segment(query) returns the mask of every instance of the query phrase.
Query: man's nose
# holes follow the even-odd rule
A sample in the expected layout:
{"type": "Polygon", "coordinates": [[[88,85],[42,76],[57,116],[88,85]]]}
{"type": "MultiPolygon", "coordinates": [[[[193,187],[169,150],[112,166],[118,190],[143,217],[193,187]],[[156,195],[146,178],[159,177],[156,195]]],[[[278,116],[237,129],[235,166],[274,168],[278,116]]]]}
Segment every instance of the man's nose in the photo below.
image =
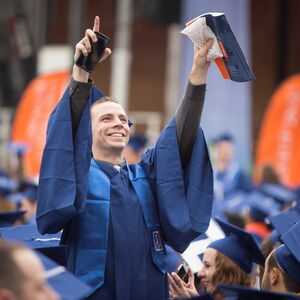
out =
{"type": "Polygon", "coordinates": [[[116,127],[123,127],[123,125],[122,121],[118,118],[114,118],[113,122],[114,122],[113,126],[116,127]]]}

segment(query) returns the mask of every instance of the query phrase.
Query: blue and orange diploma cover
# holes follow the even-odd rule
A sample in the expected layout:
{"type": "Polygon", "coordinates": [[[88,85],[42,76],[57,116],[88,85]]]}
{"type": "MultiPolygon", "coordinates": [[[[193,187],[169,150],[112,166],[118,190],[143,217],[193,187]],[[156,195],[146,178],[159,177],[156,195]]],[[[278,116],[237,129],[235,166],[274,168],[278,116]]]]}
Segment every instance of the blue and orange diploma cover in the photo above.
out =
{"type": "Polygon", "coordinates": [[[188,26],[181,32],[190,37],[196,46],[202,46],[206,39],[211,38],[215,40],[212,48],[214,48],[214,56],[210,60],[214,60],[218,67],[224,79],[230,79],[237,82],[244,82],[256,79],[238,43],[226,18],[224,13],[208,13],[199,16],[186,24],[188,26]]]}

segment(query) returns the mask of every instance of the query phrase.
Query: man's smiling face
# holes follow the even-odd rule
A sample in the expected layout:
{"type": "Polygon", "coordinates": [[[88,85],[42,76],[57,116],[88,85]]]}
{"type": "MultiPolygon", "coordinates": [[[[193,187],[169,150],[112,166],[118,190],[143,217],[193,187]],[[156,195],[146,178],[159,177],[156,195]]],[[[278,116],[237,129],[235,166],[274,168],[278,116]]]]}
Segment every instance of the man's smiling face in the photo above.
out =
{"type": "Polygon", "coordinates": [[[128,118],[123,108],[118,104],[114,102],[110,101],[105,102],[97,103],[91,109],[92,131],[93,137],[93,148],[97,148],[97,152],[102,153],[105,155],[109,154],[111,152],[115,154],[120,153],[121,155],[129,139],[130,131],[128,124],[128,118]]]}

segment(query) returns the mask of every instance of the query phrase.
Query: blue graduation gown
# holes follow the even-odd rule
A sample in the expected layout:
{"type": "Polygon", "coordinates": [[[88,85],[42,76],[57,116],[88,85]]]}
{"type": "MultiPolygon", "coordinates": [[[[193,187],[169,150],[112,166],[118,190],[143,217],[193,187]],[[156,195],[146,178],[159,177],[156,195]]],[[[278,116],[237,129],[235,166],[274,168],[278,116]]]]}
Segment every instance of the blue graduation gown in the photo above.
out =
{"type": "MultiPolygon", "coordinates": [[[[183,252],[192,240],[207,229],[209,223],[213,196],[213,183],[212,170],[204,137],[200,129],[195,142],[191,159],[186,169],[182,171],[176,133],[176,123],[174,118],[163,131],[154,148],[147,151],[144,155],[140,164],[145,171],[153,192],[156,198],[161,228],[166,242],[179,252],[183,252]]],[[[93,87],[75,136],[73,139],[68,89],[50,117],[47,132],[47,140],[43,155],[39,186],[39,197],[37,213],[37,224],[41,233],[54,232],[64,229],[63,239],[67,244],[70,236],[75,233],[77,216],[81,214],[85,209],[87,190],[87,181],[91,155],[90,105],[95,100],[99,98],[99,92],[93,87]]],[[[133,199],[138,199],[127,181],[127,190],[120,193],[119,187],[122,182],[120,178],[115,182],[112,178],[110,172],[104,168],[110,179],[111,188],[110,203],[112,210],[110,216],[108,240],[108,249],[105,279],[105,285],[112,286],[106,290],[114,290],[115,294],[102,299],[118,299],[120,283],[124,282],[129,296],[121,299],[138,299],[139,295],[143,295],[142,299],[167,299],[167,292],[166,277],[158,271],[152,262],[149,252],[149,242],[145,232],[144,216],[141,211],[140,203],[133,199]],[[123,212],[127,217],[123,219],[119,218],[121,209],[130,198],[136,215],[131,217],[136,221],[131,224],[128,214],[133,212],[129,209],[123,212]],[[137,253],[137,261],[128,259],[128,242],[139,244],[134,249],[137,253]],[[121,236],[122,228],[126,227],[125,231],[131,233],[134,238],[121,236]],[[142,271],[137,277],[136,266],[140,266],[142,271]],[[128,291],[128,282],[125,278],[134,283],[128,291]],[[156,297],[153,293],[155,285],[159,290],[156,297]],[[151,294],[144,295],[146,285],[151,294]],[[106,280],[109,276],[115,281],[106,280]]]]}
{"type": "Polygon", "coordinates": [[[102,171],[109,177],[111,186],[110,220],[109,227],[107,253],[105,272],[104,285],[93,294],[89,299],[99,299],[103,300],[114,299],[130,300],[151,299],[167,299],[167,278],[152,262],[148,232],[146,227],[141,208],[140,202],[130,182],[128,174],[127,165],[123,165],[119,172],[112,165],[102,162],[97,162],[102,171]]]}

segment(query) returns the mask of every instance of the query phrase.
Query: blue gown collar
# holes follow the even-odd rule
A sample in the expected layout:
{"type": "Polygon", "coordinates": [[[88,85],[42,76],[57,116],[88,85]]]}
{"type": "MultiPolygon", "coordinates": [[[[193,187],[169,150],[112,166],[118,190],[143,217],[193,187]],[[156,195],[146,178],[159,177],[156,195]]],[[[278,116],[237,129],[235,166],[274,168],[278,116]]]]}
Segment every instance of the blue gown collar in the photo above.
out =
{"type": "Polygon", "coordinates": [[[115,175],[120,172],[121,169],[126,172],[128,172],[128,164],[126,160],[125,160],[119,165],[115,165],[111,163],[104,161],[93,159],[102,170],[110,177],[115,175]]]}

